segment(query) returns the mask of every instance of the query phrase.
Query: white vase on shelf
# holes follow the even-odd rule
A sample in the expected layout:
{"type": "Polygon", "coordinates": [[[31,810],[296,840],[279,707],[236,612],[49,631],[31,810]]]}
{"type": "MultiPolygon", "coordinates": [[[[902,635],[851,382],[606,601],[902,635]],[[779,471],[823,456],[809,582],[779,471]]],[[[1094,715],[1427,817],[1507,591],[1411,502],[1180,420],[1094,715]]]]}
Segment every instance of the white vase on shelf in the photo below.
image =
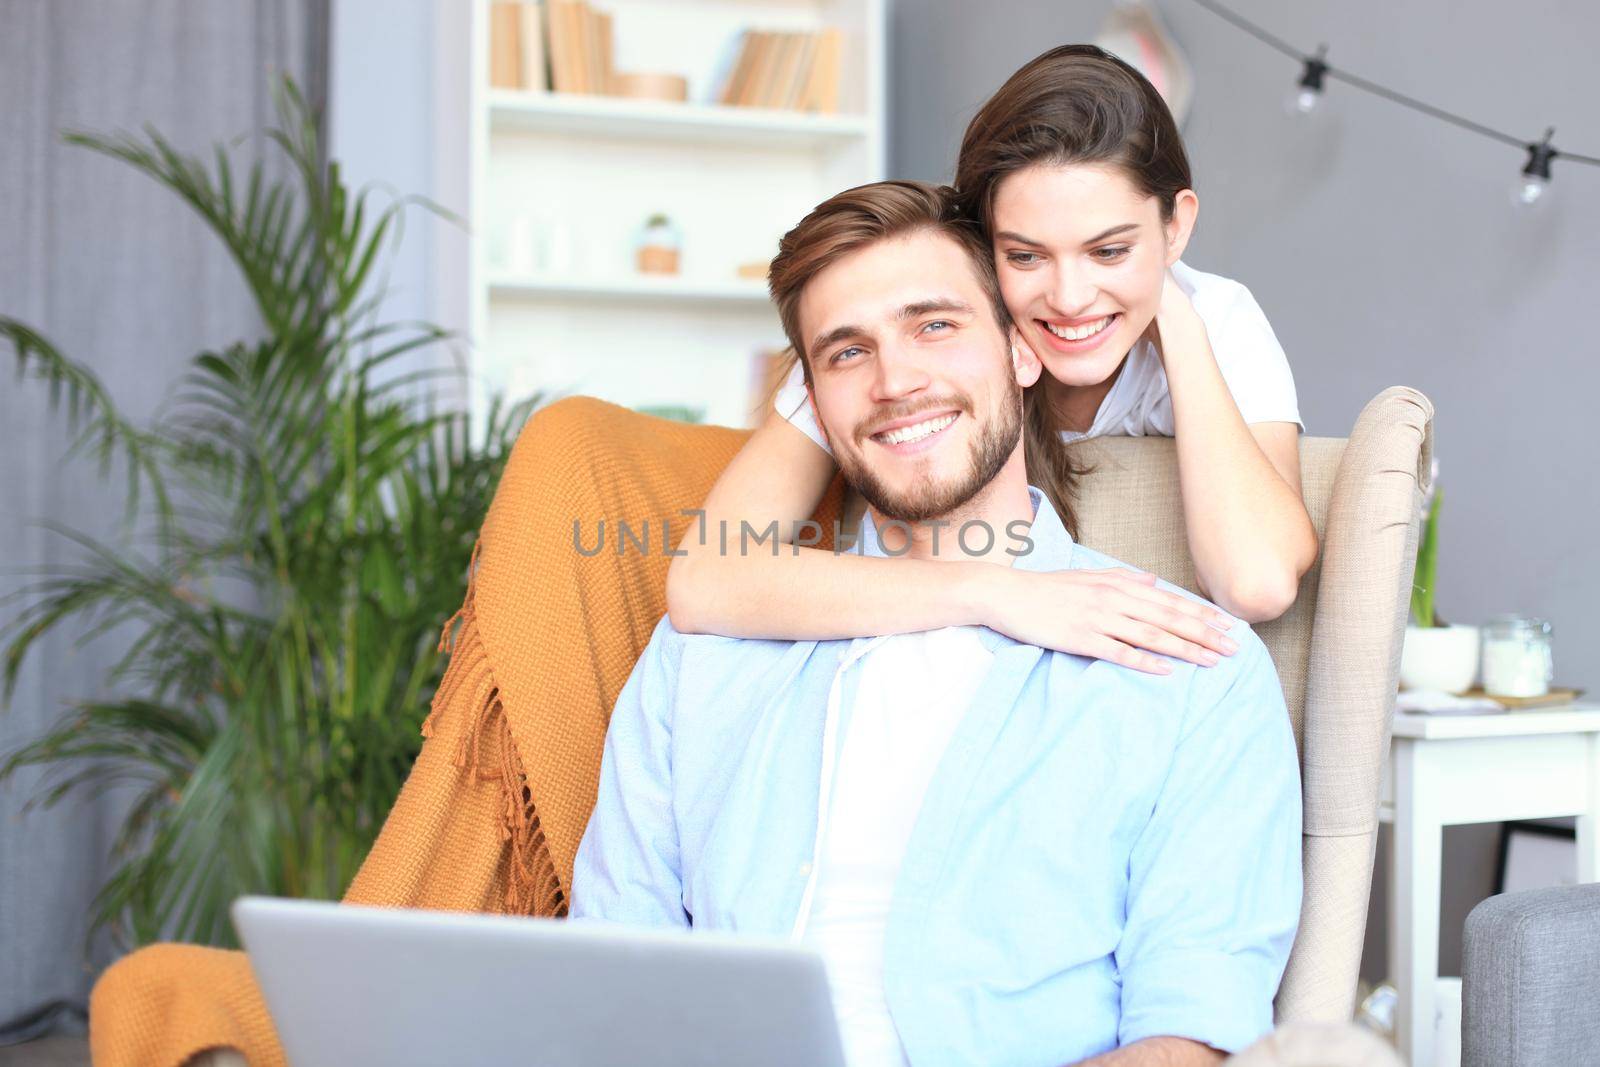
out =
{"type": "Polygon", "coordinates": [[[1461,695],[1472,687],[1479,673],[1480,635],[1478,626],[1452,625],[1436,627],[1419,627],[1407,625],[1405,633],[1400,670],[1400,687],[1410,690],[1432,690],[1461,695]]]}

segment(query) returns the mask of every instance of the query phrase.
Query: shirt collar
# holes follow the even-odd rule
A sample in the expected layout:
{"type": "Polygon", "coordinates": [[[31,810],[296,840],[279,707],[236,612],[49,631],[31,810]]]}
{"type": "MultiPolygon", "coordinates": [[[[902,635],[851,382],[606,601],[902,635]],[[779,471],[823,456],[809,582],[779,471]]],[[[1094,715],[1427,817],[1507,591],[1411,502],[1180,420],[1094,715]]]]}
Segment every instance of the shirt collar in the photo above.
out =
{"type": "MultiPolygon", "coordinates": [[[[1012,566],[1018,569],[1033,571],[1061,570],[1069,567],[1074,542],[1045,494],[1030,484],[1028,491],[1033,510],[1033,520],[1026,533],[1026,542],[1004,528],[994,531],[996,542],[1016,553],[1012,566]]],[[[859,532],[860,554],[887,558],[890,554],[883,548],[872,514],[870,509],[863,514],[859,532]]],[[[958,537],[958,527],[948,527],[941,531],[941,537],[958,537]]]]}
{"type": "MultiPolygon", "coordinates": [[[[1033,510],[1033,521],[1025,533],[1026,539],[1012,536],[1008,530],[996,530],[996,539],[1016,553],[1011,566],[1021,570],[1044,571],[1068,569],[1071,565],[1074,542],[1045,494],[1039,488],[1029,485],[1028,491],[1033,510]]],[[[863,515],[858,534],[857,549],[861,555],[887,557],[869,508],[863,515]]],[[[875,637],[852,640],[840,666],[841,671],[885,639],[875,637]]],[[[987,628],[981,628],[980,641],[989,652],[1020,644],[1008,636],[987,628]]],[[[958,536],[958,528],[947,528],[940,536],[958,536]]]]}

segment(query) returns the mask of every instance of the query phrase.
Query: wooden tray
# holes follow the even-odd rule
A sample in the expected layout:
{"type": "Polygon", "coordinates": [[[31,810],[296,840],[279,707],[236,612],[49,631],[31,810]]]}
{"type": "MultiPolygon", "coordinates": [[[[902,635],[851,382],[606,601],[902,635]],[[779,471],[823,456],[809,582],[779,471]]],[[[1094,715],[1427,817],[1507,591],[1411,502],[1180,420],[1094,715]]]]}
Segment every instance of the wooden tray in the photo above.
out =
{"type": "Polygon", "coordinates": [[[1486,698],[1511,709],[1528,709],[1571,704],[1584,693],[1584,689],[1568,688],[1551,688],[1547,694],[1530,697],[1490,696],[1480,687],[1471,689],[1460,695],[1467,698],[1486,698]]]}

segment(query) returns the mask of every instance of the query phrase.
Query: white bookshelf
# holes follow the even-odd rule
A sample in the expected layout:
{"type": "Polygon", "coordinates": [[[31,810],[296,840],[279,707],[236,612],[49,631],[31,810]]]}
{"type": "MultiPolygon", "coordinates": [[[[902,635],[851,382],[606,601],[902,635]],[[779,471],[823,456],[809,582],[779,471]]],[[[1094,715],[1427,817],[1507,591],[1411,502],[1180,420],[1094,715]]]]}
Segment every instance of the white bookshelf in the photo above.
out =
{"type": "Polygon", "coordinates": [[[762,282],[749,280],[726,281],[640,275],[597,280],[555,276],[498,274],[490,277],[489,290],[491,299],[509,302],[540,300],[576,301],[581,300],[602,303],[680,303],[710,306],[765,307],[769,302],[768,290],[762,282]]]}
{"type": "Polygon", "coordinates": [[[614,19],[616,69],[678,73],[690,80],[688,104],[489,88],[487,0],[473,0],[470,184],[472,251],[469,282],[474,378],[478,394],[585,393],[631,407],[672,406],[701,411],[706,422],[740,426],[753,424],[761,353],[781,346],[784,338],[762,282],[738,276],[739,265],[771,258],[779,236],[826,196],[884,176],[885,0],[590,0],[614,19]],[[713,102],[744,30],[808,30],[832,26],[845,31],[840,113],[822,114],[722,106],[713,102]],[[679,276],[638,275],[633,266],[636,233],[646,217],[666,213],[684,236],[679,276]]]}
{"type": "Polygon", "coordinates": [[[710,104],[655,102],[569,94],[489,90],[490,130],[509,132],[575,133],[601,137],[678,142],[685,145],[697,143],[732,143],[755,149],[770,147],[817,149],[846,147],[870,135],[872,125],[864,115],[828,115],[710,104]]]}

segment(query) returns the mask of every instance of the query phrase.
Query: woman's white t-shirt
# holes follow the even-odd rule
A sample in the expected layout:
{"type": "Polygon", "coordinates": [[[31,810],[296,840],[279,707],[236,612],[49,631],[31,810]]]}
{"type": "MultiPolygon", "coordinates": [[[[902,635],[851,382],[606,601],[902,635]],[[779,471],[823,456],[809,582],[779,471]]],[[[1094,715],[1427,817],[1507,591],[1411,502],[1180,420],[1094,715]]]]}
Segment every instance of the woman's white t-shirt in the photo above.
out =
{"type": "MultiPolygon", "coordinates": [[[[1228,278],[1195,270],[1180,262],[1173,264],[1172,275],[1187,295],[1204,324],[1219,369],[1246,424],[1272,422],[1300,423],[1296,392],[1288,361],[1262,310],[1244,285],[1228,278]]],[[[1061,431],[1064,442],[1098,436],[1174,436],[1175,428],[1169,388],[1161,359],[1153,343],[1143,338],[1132,347],[1117,378],[1087,432],[1061,431]]],[[[798,361],[773,400],[777,411],[826,451],[827,447],[807,399],[802,372],[798,361]]]]}

